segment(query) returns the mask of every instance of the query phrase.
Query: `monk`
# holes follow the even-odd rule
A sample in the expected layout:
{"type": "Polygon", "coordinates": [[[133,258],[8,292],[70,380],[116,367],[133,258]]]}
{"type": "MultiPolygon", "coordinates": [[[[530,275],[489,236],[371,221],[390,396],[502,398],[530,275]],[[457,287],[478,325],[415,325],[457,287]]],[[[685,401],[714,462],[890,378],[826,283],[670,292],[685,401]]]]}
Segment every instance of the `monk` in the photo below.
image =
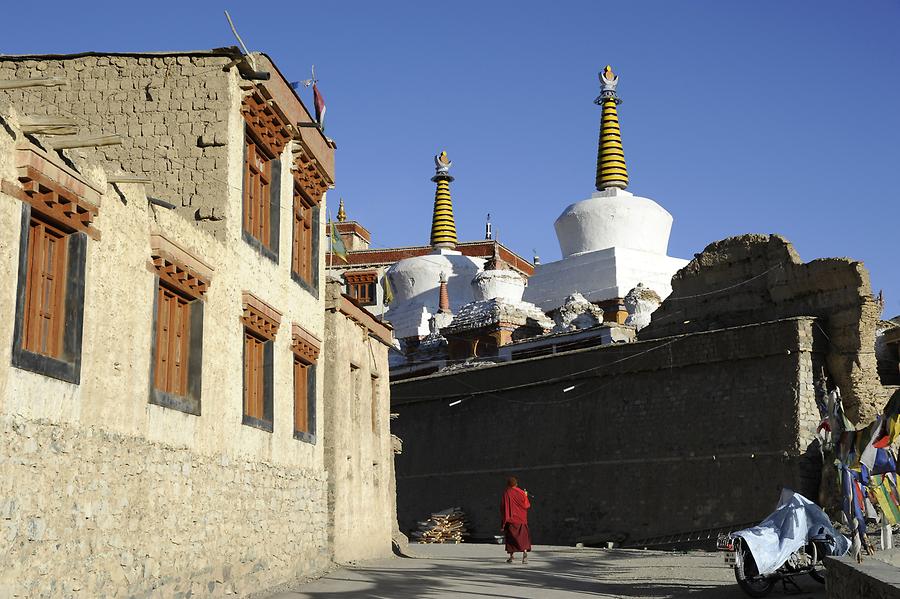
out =
{"type": "Polygon", "coordinates": [[[507,479],[507,488],[502,498],[501,511],[501,527],[504,532],[506,551],[509,555],[506,563],[513,563],[514,552],[523,552],[522,564],[527,563],[527,554],[532,549],[527,520],[527,510],[531,507],[527,492],[519,488],[517,478],[512,476],[507,479]]]}

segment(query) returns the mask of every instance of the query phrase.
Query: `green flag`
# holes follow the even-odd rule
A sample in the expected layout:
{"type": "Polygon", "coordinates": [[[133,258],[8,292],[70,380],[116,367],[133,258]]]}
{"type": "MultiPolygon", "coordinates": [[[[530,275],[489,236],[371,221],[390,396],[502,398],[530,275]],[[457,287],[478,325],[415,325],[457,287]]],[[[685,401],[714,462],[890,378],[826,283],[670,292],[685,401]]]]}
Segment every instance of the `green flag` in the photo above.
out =
{"type": "Polygon", "coordinates": [[[343,260],[346,264],[348,261],[348,253],[345,245],[336,227],[336,223],[332,220],[331,225],[331,248],[332,254],[337,256],[343,260]]]}

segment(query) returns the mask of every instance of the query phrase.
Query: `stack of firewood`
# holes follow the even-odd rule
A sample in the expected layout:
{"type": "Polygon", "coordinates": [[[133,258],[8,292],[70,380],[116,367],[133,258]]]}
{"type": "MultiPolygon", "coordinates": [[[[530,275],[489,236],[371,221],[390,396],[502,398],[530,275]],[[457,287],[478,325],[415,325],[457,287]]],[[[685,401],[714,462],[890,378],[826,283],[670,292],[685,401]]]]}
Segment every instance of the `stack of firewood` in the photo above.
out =
{"type": "Polygon", "coordinates": [[[419,522],[419,529],[411,534],[419,543],[463,543],[463,537],[468,536],[464,512],[459,507],[455,507],[431,514],[428,520],[419,522]]]}

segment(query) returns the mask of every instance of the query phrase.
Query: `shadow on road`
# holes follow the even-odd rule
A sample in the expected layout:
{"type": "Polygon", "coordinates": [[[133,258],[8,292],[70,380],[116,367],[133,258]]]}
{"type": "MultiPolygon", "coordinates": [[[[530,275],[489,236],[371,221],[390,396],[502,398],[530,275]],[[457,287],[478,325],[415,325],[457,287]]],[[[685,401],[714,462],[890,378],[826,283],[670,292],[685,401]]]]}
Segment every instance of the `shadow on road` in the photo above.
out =
{"type": "MultiPolygon", "coordinates": [[[[497,597],[516,599],[585,597],[679,599],[746,598],[734,581],[730,572],[707,554],[700,555],[633,551],[600,551],[557,548],[534,552],[527,565],[504,563],[503,556],[481,551],[475,556],[450,554],[392,561],[343,569],[291,593],[282,594],[272,599],[322,599],[338,597],[409,598],[433,599],[451,597],[497,597]]],[[[802,599],[824,597],[824,588],[806,578],[797,580],[805,592],[791,597],[802,599]]],[[[775,599],[785,596],[778,585],[770,596],[775,599]]]]}

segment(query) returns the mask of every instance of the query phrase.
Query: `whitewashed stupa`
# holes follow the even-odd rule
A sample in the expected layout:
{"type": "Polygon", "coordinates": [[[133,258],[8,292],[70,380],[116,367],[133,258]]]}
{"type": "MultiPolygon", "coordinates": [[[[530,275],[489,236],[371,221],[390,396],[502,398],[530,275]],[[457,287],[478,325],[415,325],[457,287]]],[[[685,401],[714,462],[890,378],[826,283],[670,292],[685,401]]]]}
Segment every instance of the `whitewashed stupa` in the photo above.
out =
{"type": "Polygon", "coordinates": [[[663,299],[671,293],[671,276],[688,261],[666,255],[673,216],[653,200],[625,191],[628,181],[616,106],[621,102],[616,93],[618,78],[608,65],[600,75],[602,93],[594,102],[602,106],[595,193],[589,198],[569,205],[555,221],[555,228],[563,258],[558,261],[539,265],[530,279],[524,298],[548,312],[560,307],[569,295],[578,292],[590,301],[601,306],[610,317],[606,319],[624,322],[625,312],[623,301],[628,292],[640,283],[656,292],[663,299]]]}
{"type": "Polygon", "coordinates": [[[446,288],[451,306],[461,306],[475,300],[471,280],[484,269],[485,259],[466,256],[455,250],[457,238],[449,185],[453,178],[448,172],[452,164],[444,151],[435,157],[436,173],[432,179],[437,185],[434,204],[431,235],[432,254],[409,258],[396,262],[386,272],[394,297],[385,315],[394,328],[395,338],[402,339],[413,337],[420,338],[427,336],[431,331],[430,321],[439,311],[439,289],[442,278],[446,278],[446,288]]]}

